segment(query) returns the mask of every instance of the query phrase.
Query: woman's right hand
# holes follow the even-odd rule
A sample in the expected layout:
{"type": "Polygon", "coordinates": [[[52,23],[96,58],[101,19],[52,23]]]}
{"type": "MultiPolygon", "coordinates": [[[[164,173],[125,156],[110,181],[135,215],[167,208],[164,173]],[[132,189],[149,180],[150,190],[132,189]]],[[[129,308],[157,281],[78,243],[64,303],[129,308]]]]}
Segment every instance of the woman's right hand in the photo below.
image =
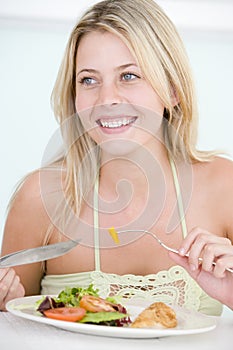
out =
{"type": "Polygon", "coordinates": [[[6,311],[5,307],[7,302],[12,299],[19,297],[23,297],[25,295],[25,291],[23,286],[20,282],[20,281],[18,274],[17,276],[13,268],[5,268],[1,269],[0,267],[0,310],[2,311],[6,311]]]}

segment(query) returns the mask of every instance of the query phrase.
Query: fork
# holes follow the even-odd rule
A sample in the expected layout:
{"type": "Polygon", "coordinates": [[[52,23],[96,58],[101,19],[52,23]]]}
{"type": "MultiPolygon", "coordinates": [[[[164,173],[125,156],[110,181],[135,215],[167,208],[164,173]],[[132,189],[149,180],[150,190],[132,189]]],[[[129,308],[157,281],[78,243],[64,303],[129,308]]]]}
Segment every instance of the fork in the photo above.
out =
{"type": "MultiPolygon", "coordinates": [[[[111,234],[113,238],[116,243],[119,243],[118,233],[136,232],[140,232],[148,234],[152,236],[161,246],[167,250],[177,254],[179,254],[179,251],[176,249],[172,248],[168,246],[164,243],[153,233],[149,231],[145,230],[127,230],[117,231],[112,227],[113,228],[109,229],[109,233],[111,234]]],[[[226,270],[232,273],[233,273],[233,269],[231,268],[226,268],[226,270]]],[[[203,259],[199,257],[198,259],[200,263],[201,261],[202,263],[203,259]]],[[[214,262],[212,262],[212,265],[214,266],[217,264],[214,262]]],[[[189,257],[189,253],[185,254],[186,257],[189,257]]]]}

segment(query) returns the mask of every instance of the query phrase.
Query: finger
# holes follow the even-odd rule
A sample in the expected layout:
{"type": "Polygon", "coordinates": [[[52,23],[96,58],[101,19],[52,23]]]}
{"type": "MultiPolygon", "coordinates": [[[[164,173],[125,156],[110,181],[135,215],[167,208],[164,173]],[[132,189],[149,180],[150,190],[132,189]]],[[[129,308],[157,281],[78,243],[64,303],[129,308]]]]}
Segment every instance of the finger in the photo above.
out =
{"type": "Polygon", "coordinates": [[[188,253],[189,257],[189,263],[192,270],[194,270],[198,268],[199,262],[199,257],[202,257],[204,253],[205,248],[207,248],[206,250],[210,249],[210,252],[206,261],[206,267],[210,272],[212,268],[211,257],[210,257],[212,250],[211,252],[211,247],[207,247],[212,245],[213,244],[221,244],[230,246],[232,242],[228,239],[224,237],[220,237],[203,230],[197,228],[190,233],[191,237],[190,243],[191,242],[193,243],[190,245],[188,253]]]}
{"type": "Polygon", "coordinates": [[[2,308],[5,312],[6,310],[6,303],[10,300],[15,298],[17,294],[16,292],[15,294],[15,289],[16,289],[18,285],[19,287],[19,277],[17,276],[15,276],[10,287],[9,288],[5,297],[2,303],[2,308]]]}
{"type": "Polygon", "coordinates": [[[203,260],[203,257],[206,251],[207,256],[206,260],[204,259],[206,263],[206,268],[208,268],[208,272],[212,270],[212,263],[214,259],[214,255],[213,244],[220,244],[224,242],[225,238],[216,236],[212,234],[208,233],[199,233],[196,237],[188,253],[189,257],[189,262],[190,266],[193,271],[197,269],[199,265],[200,261],[199,260],[200,256],[203,260]]]}
{"type": "Polygon", "coordinates": [[[202,269],[204,269],[206,271],[212,271],[213,269],[213,262],[219,261],[217,259],[221,258],[224,255],[231,255],[233,258],[233,247],[232,245],[224,244],[219,244],[214,243],[205,245],[203,250],[202,261],[202,269]]]}
{"type": "Polygon", "coordinates": [[[182,242],[181,246],[179,250],[179,252],[182,256],[183,255],[187,254],[197,237],[199,235],[202,233],[206,233],[208,232],[198,227],[196,227],[191,230],[182,242]]]}
{"type": "Polygon", "coordinates": [[[185,268],[189,268],[188,258],[186,257],[181,256],[176,253],[169,251],[168,254],[171,259],[179,265],[180,265],[185,268]]]}
{"type": "Polygon", "coordinates": [[[8,269],[0,281],[0,302],[2,302],[5,298],[12,283],[14,279],[15,275],[15,271],[12,269],[8,269]]]}
{"type": "Polygon", "coordinates": [[[25,291],[21,283],[20,284],[20,279],[18,275],[16,275],[12,283],[4,300],[5,305],[9,300],[10,300],[15,298],[24,296],[25,292],[25,291]]]}
{"type": "Polygon", "coordinates": [[[226,273],[231,273],[226,271],[227,268],[233,268],[233,255],[226,255],[224,256],[219,258],[216,262],[216,264],[214,268],[213,272],[215,276],[215,277],[222,278],[226,276],[226,273]]]}
{"type": "Polygon", "coordinates": [[[189,262],[187,257],[185,257],[181,256],[176,253],[170,252],[168,252],[169,255],[171,259],[179,265],[185,268],[187,271],[192,277],[196,275],[196,272],[191,269],[189,262]]]}
{"type": "Polygon", "coordinates": [[[196,227],[191,230],[187,236],[182,242],[181,246],[179,250],[180,254],[183,255],[187,254],[196,240],[200,237],[201,237],[201,239],[207,243],[213,243],[226,244],[231,245],[231,241],[227,238],[223,237],[220,237],[209,232],[199,227],[196,227]]]}
{"type": "Polygon", "coordinates": [[[10,269],[11,268],[3,268],[1,269],[0,267],[0,281],[1,281],[10,269]]]}

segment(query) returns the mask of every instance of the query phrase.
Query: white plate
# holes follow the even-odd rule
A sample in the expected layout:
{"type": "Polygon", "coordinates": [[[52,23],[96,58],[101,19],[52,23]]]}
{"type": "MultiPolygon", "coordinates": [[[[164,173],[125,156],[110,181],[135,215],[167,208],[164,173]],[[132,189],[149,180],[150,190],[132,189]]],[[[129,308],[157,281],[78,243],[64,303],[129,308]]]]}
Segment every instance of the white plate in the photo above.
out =
{"type": "MultiPolygon", "coordinates": [[[[145,328],[115,327],[98,325],[86,324],[75,322],[71,322],[55,320],[42,316],[36,309],[35,302],[43,297],[41,296],[34,296],[14,299],[7,303],[6,307],[9,312],[17,316],[34,321],[49,325],[69,331],[87,334],[123,338],[152,338],[202,333],[212,330],[216,327],[216,318],[212,316],[207,316],[200,313],[177,307],[172,307],[176,312],[178,324],[177,327],[171,329],[145,328]]],[[[130,315],[132,321],[144,308],[131,304],[127,304],[127,310],[130,315]]]]}

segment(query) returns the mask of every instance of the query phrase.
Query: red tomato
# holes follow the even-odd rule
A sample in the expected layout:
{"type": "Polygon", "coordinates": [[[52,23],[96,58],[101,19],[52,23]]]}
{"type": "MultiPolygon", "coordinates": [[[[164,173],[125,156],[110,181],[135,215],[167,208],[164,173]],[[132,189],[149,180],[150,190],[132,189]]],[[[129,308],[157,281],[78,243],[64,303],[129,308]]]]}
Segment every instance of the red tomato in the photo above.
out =
{"type": "Polygon", "coordinates": [[[111,303],[101,298],[93,296],[88,295],[84,295],[80,301],[79,305],[80,305],[81,308],[83,308],[88,311],[93,312],[99,312],[103,311],[112,312],[116,311],[113,307],[111,303]]]}
{"type": "Polygon", "coordinates": [[[86,310],[80,307],[63,307],[59,308],[49,309],[43,312],[46,317],[59,320],[74,322],[81,320],[85,315],[86,314],[86,310]]]}

